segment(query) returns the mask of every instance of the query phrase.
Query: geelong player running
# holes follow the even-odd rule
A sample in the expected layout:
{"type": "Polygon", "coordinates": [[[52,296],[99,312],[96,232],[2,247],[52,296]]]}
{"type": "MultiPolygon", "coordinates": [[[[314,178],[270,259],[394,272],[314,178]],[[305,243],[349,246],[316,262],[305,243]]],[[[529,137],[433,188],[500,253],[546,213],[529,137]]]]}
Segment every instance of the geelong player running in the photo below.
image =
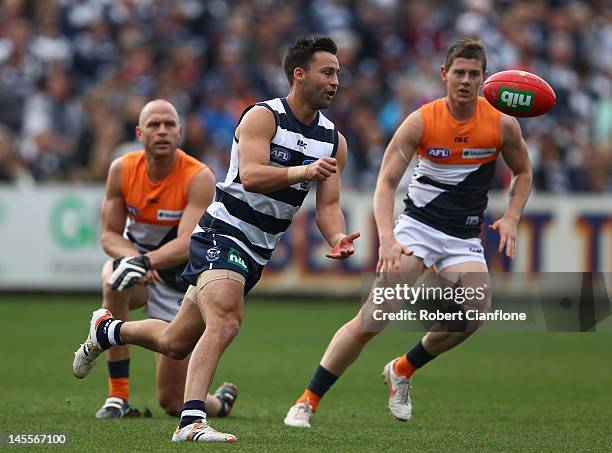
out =
{"type": "MultiPolygon", "coordinates": [[[[102,271],[103,305],[122,319],[129,319],[129,310],[144,305],[146,314],[153,319],[169,322],[176,316],[188,285],[180,277],[188,259],[189,237],[198,220],[213,199],[215,179],[211,171],[203,164],[177,148],[181,135],[181,126],[179,117],[173,105],[163,100],[155,100],[145,105],[140,114],[136,134],[145,150],[130,153],[114,161],[110,167],[101,216],[101,240],[103,249],[112,259],[106,262],[102,271]],[[127,261],[124,257],[133,257],[146,272],[138,275],[128,284],[113,286],[118,274],[113,274],[114,267],[121,273],[127,261]]],[[[96,414],[97,418],[120,418],[134,414],[129,404],[129,386],[128,381],[130,360],[128,346],[111,347],[107,354],[109,375],[108,398],[96,414]]],[[[157,353],[157,395],[160,406],[170,415],[180,414],[188,362],[188,358],[175,360],[157,353]]],[[[228,415],[237,395],[235,385],[228,384],[220,387],[215,396],[209,395],[207,402],[212,415],[221,416],[228,415]]],[[[81,379],[90,369],[77,367],[73,371],[81,379]]],[[[75,363],[87,352],[82,347],[76,354],[75,363]]]]}
{"type": "MultiPolygon", "coordinates": [[[[447,54],[440,74],[447,87],[447,96],[427,104],[407,117],[400,126],[386,149],[374,196],[374,212],[380,244],[377,272],[399,272],[416,276],[428,267],[454,281],[457,275],[462,275],[462,285],[476,288],[487,280],[487,267],[479,236],[497,159],[500,152],[513,173],[513,181],[506,213],[490,227],[500,234],[499,252],[514,258],[517,225],[531,188],[532,174],[526,146],[516,119],[501,113],[477,95],[486,74],[486,56],[484,47],[480,41],[465,39],[454,44],[447,54]],[[415,152],[418,160],[410,186],[405,209],[393,228],[393,203],[397,186],[415,152]]],[[[377,334],[364,328],[369,322],[363,310],[336,332],[312,378],[310,383],[285,418],[285,424],[296,427],[310,427],[310,419],[317,410],[320,400],[343,372],[356,360],[366,343],[377,334]]],[[[412,412],[410,392],[413,373],[443,352],[455,347],[467,338],[471,332],[439,331],[439,325],[436,331],[430,331],[406,354],[394,359],[384,367],[384,376],[390,391],[389,408],[393,416],[400,420],[409,420],[412,412]]]]}
{"type": "MultiPolygon", "coordinates": [[[[317,181],[316,198],[317,225],[332,248],[328,258],[346,258],[354,253],[353,241],[360,234],[345,235],[345,220],[339,205],[340,176],[345,164],[347,152],[346,140],[319,110],[327,108],[337,92],[339,67],[335,43],[329,38],[299,39],[287,52],[283,64],[290,86],[289,96],[256,104],[244,112],[235,133],[229,170],[225,182],[217,184],[215,199],[197,225],[191,238],[190,259],[183,276],[192,285],[186,294],[178,314],[169,325],[155,320],[125,322],[113,319],[108,310],[97,310],[92,317],[89,336],[84,347],[89,353],[78,362],[79,367],[92,368],[99,353],[116,344],[137,344],[177,359],[191,353],[180,423],[173,436],[173,441],[203,441],[236,442],[235,435],[217,432],[207,423],[205,398],[221,355],[239,331],[242,317],[244,295],[256,284],[275,247],[305,198],[313,182],[317,181]]],[[[126,268],[121,280],[137,270],[126,268]]]]}

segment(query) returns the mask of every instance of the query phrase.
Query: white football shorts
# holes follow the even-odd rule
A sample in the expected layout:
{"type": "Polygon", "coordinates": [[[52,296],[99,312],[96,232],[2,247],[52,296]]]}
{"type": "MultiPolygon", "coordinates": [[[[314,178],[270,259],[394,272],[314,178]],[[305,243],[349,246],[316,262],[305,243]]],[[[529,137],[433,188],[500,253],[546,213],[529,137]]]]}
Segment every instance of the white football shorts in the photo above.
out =
{"type": "Polygon", "coordinates": [[[160,281],[155,286],[151,285],[146,285],[147,295],[147,302],[145,306],[145,314],[150,318],[158,319],[169,322],[176,316],[184,297],[184,292],[172,288],[162,281],[160,281]]]}
{"type": "Polygon", "coordinates": [[[439,272],[449,266],[466,262],[480,262],[487,268],[483,247],[480,238],[461,239],[444,233],[418,221],[402,213],[395,222],[394,234],[397,241],[412,251],[415,256],[423,259],[424,265],[428,268],[433,267],[435,271],[439,272]]]}

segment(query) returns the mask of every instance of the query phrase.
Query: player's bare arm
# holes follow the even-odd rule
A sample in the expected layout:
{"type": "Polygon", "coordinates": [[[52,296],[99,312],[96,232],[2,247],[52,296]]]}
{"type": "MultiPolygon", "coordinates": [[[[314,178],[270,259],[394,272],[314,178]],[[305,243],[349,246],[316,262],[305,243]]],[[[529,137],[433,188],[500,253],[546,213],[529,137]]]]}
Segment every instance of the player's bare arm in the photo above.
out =
{"type": "Polygon", "coordinates": [[[347,155],[347,143],[345,137],[339,133],[339,137],[338,150],[336,154],[337,166],[338,171],[326,179],[319,182],[317,186],[316,205],[316,221],[319,229],[324,237],[333,249],[332,252],[325,256],[335,259],[341,259],[346,258],[354,253],[353,241],[361,235],[358,231],[347,235],[345,219],[340,206],[340,176],[345,166],[347,155]]]}
{"type": "Polygon", "coordinates": [[[113,161],[110,167],[107,179],[106,190],[101,210],[101,241],[102,247],[106,254],[115,259],[126,256],[133,256],[140,254],[129,240],[123,237],[123,233],[127,217],[127,209],[121,187],[122,163],[122,159],[120,158],[113,161]]]}
{"type": "Polygon", "coordinates": [[[281,168],[270,166],[270,142],[276,132],[276,123],[272,112],[265,107],[257,106],[247,112],[236,131],[236,137],[240,144],[239,158],[240,178],[244,188],[249,192],[266,193],[277,191],[286,187],[300,182],[326,179],[336,172],[336,159],[329,157],[324,157],[308,165],[286,168],[281,168]]]}
{"type": "Polygon", "coordinates": [[[377,272],[391,272],[399,270],[401,254],[409,255],[412,253],[407,248],[396,241],[393,232],[393,217],[395,194],[396,189],[410,162],[414,156],[422,133],[422,118],[418,110],[407,117],[397,130],[386,148],[378,178],[374,196],[374,216],[378,231],[380,245],[377,272]]]}
{"type": "Polygon", "coordinates": [[[518,224],[532,187],[532,171],[526,144],[522,136],[519,123],[514,117],[502,114],[501,122],[502,140],[502,147],[501,152],[506,163],[512,172],[513,176],[510,188],[510,195],[508,205],[503,217],[492,224],[490,228],[498,232],[500,236],[498,251],[513,259],[515,255],[517,230],[518,224]]]}
{"type": "Polygon", "coordinates": [[[204,168],[193,177],[189,184],[187,205],[185,207],[178,226],[177,237],[156,250],[145,253],[150,261],[152,269],[162,269],[171,267],[186,262],[189,258],[189,243],[191,235],[198,221],[214,198],[215,184],[215,176],[209,168],[204,168]]]}

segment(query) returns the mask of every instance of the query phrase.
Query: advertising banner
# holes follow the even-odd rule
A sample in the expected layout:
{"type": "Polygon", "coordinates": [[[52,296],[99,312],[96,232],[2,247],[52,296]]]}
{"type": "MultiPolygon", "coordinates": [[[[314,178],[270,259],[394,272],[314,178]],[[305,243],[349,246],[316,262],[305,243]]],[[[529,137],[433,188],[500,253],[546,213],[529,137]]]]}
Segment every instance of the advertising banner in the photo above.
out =
{"type": "Polygon", "coordinates": [[[30,190],[21,190],[6,188],[0,189],[0,289],[14,289],[33,290],[56,289],[86,290],[99,288],[100,272],[106,257],[102,251],[99,242],[99,224],[100,208],[104,194],[103,187],[63,187],[48,186],[30,190]]]}
{"type": "MultiPolygon", "coordinates": [[[[45,186],[31,190],[0,188],[0,290],[95,290],[100,288],[100,270],[106,258],[99,244],[99,215],[104,192],[102,187],[45,186]]],[[[505,195],[496,194],[490,197],[482,238],[489,269],[496,272],[612,272],[612,200],[603,196],[544,196],[532,195],[520,224],[516,258],[513,262],[497,252],[498,235],[486,227],[503,214],[507,200],[505,195]]],[[[262,294],[287,293],[298,294],[355,295],[360,294],[363,272],[372,272],[376,266],[378,243],[372,212],[372,194],[343,192],[342,203],[349,231],[360,231],[362,236],[356,241],[356,254],[348,260],[336,261],[324,257],[329,248],[317,229],[313,194],[309,195],[302,209],[281,241],[255,292],[262,294]]],[[[402,210],[402,197],[398,197],[396,204],[397,214],[402,210]]]]}

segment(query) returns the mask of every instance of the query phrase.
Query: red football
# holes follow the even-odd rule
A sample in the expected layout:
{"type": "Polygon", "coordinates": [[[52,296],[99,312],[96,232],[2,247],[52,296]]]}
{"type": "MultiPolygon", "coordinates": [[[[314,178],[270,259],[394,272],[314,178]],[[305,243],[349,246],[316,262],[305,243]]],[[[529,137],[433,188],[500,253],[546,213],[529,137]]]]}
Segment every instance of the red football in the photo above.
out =
{"type": "Polygon", "coordinates": [[[544,114],[554,107],[556,100],[555,93],[548,83],[535,74],[519,70],[508,70],[492,74],[484,83],[483,94],[489,103],[497,109],[509,115],[517,117],[533,117],[544,114]]]}

